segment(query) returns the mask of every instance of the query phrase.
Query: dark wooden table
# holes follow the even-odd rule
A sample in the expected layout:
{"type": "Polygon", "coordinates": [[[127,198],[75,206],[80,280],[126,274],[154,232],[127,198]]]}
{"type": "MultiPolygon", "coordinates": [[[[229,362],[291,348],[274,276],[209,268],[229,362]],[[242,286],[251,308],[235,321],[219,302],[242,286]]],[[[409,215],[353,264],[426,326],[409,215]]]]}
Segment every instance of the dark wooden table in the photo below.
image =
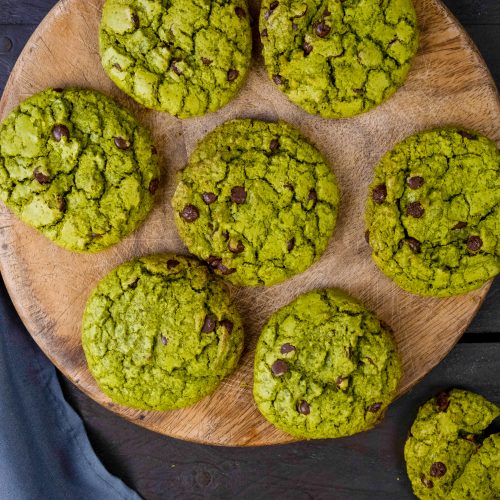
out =
{"type": "MultiPolygon", "coordinates": [[[[440,390],[451,387],[461,387],[476,391],[500,405],[500,277],[494,284],[481,310],[460,342],[447,358],[415,388],[391,406],[383,423],[372,431],[349,438],[302,443],[268,448],[236,449],[203,446],[157,435],[125,421],[97,405],[61,376],[61,382],[67,398],[84,420],[93,446],[108,470],[121,478],[146,499],[181,498],[301,499],[305,498],[332,499],[402,499],[413,498],[405,470],[402,450],[407,431],[420,404],[440,390]]],[[[4,87],[8,76],[27,39],[51,7],[55,4],[55,0],[0,0],[0,92],[4,87]]],[[[500,86],[500,0],[445,0],[446,4],[464,25],[481,51],[496,81],[500,86]]]]}

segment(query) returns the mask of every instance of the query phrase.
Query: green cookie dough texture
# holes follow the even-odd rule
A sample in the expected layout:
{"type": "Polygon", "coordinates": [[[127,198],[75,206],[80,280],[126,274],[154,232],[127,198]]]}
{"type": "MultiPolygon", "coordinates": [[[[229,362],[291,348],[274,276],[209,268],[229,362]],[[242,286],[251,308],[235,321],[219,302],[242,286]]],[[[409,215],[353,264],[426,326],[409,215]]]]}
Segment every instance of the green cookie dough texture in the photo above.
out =
{"type": "Polygon", "coordinates": [[[144,106],[169,113],[180,118],[198,116],[215,111],[227,104],[242,86],[250,65],[252,42],[249,13],[245,0],[106,0],[103,9],[100,33],[100,52],[103,66],[109,76],[118,87],[144,106]]]}
{"type": "Polygon", "coordinates": [[[476,393],[454,389],[449,392],[444,392],[424,404],[419,411],[405,446],[404,452],[408,474],[415,494],[419,499],[488,500],[500,498],[499,478],[500,456],[500,434],[487,438],[481,446],[480,441],[481,434],[495,418],[500,415],[500,409],[476,393]]]}
{"type": "Polygon", "coordinates": [[[302,137],[295,129],[284,123],[268,123],[250,120],[235,120],[223,124],[205,138],[194,151],[187,166],[179,175],[179,182],[173,201],[176,222],[181,236],[190,252],[209,263],[220,274],[236,285],[273,285],[305,270],[319,258],[325,250],[336,223],[339,199],[335,177],[319,152],[302,137]]]}
{"type": "Polygon", "coordinates": [[[256,403],[263,416],[278,428],[298,438],[333,438],[350,435],[372,428],[382,419],[387,407],[394,398],[401,375],[401,364],[393,338],[374,315],[365,309],[362,305],[339,290],[330,289],[309,292],[275,313],[264,327],[256,347],[253,392],[256,403]]]}
{"type": "Polygon", "coordinates": [[[500,272],[500,152],[491,140],[469,131],[450,128],[423,132],[406,139],[385,155],[375,170],[375,178],[369,189],[366,219],[373,259],[380,269],[403,289],[419,295],[443,297],[465,293],[478,288],[500,272]]]}
{"type": "Polygon", "coordinates": [[[311,114],[317,114],[327,118],[343,118],[366,112],[390,97],[405,81],[418,46],[418,36],[416,15],[412,0],[263,0],[260,18],[260,26],[264,58],[269,75],[278,88],[286,94],[291,101],[311,114]]]}
{"type": "Polygon", "coordinates": [[[231,302],[229,294],[223,282],[212,275],[205,265],[191,258],[169,255],[158,255],[143,258],[121,265],[105,277],[90,296],[83,317],[83,346],[90,371],[103,391],[116,402],[132,407],[148,410],[169,410],[188,406],[213,392],[225,376],[232,372],[237,365],[243,346],[243,328],[239,314],[231,302]]]}
{"type": "Polygon", "coordinates": [[[0,127],[0,198],[21,220],[37,229],[55,243],[69,250],[92,252],[114,245],[134,230],[145,218],[152,208],[159,180],[158,160],[150,135],[128,112],[113,101],[95,91],[81,90],[58,91],[49,89],[26,100],[6,118],[0,127]]]}

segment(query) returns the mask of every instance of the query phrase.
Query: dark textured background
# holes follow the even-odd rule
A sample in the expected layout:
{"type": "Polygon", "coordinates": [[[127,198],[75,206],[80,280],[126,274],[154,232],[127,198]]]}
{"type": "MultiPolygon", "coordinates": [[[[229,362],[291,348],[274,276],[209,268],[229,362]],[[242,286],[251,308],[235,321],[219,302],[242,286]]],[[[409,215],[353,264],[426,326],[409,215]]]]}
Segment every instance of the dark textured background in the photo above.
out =
{"type": "MultiPolygon", "coordinates": [[[[391,406],[383,423],[374,430],[350,438],[294,444],[268,448],[234,449],[205,446],[180,441],[155,434],[127,422],[97,405],[61,376],[66,397],[84,419],[93,446],[107,468],[148,499],[170,498],[307,499],[404,499],[413,497],[405,471],[402,450],[407,431],[420,404],[440,390],[451,387],[461,387],[479,392],[500,405],[500,279],[496,280],[482,308],[460,343],[445,360],[414,389],[391,406]]],[[[28,38],[51,7],[55,4],[55,0],[0,0],[0,91],[2,91],[17,58],[28,38]]],[[[499,87],[500,80],[500,0],[445,0],[446,4],[466,28],[482,53],[499,87]]],[[[499,432],[499,423],[492,430],[499,432]]]]}

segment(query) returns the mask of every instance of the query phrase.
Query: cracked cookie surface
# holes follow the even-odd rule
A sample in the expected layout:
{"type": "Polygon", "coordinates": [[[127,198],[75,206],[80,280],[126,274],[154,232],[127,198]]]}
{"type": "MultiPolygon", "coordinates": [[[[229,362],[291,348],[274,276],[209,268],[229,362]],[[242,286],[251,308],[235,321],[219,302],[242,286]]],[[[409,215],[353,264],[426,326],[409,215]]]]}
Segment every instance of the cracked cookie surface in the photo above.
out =
{"type": "Polygon", "coordinates": [[[448,499],[457,500],[498,498],[500,491],[497,472],[500,466],[499,435],[490,436],[481,444],[481,434],[495,418],[500,415],[500,409],[478,394],[462,390],[454,389],[448,392],[442,392],[427,402],[420,408],[405,445],[404,451],[408,474],[416,497],[423,499],[448,499]],[[489,491],[497,494],[490,496],[489,491]]]}
{"type": "Polygon", "coordinates": [[[473,132],[461,129],[446,128],[423,132],[407,138],[384,156],[375,170],[375,177],[369,189],[366,218],[369,242],[372,248],[372,257],[379,268],[405,290],[419,295],[443,297],[465,293],[481,286],[500,272],[500,152],[492,141],[473,132]]]}
{"type": "Polygon", "coordinates": [[[254,374],[254,398],[263,416],[278,428],[296,437],[303,438],[332,438],[351,435],[371,428],[382,419],[387,407],[394,398],[401,375],[401,364],[393,338],[374,315],[368,311],[358,302],[339,290],[330,289],[313,291],[303,295],[274,314],[263,329],[256,348],[254,374]]]}
{"type": "Polygon", "coordinates": [[[252,41],[248,8],[245,0],[106,0],[103,9],[100,31],[100,51],[103,66],[109,76],[118,87],[144,106],[169,113],[180,118],[187,118],[213,112],[226,105],[242,86],[250,66],[252,41]]]}
{"type": "Polygon", "coordinates": [[[158,255],[141,258],[121,265],[106,276],[97,286],[88,300],[83,319],[82,342],[89,368],[101,389],[115,401],[131,407],[149,410],[167,410],[189,406],[214,391],[224,377],[233,371],[236,366],[243,348],[243,329],[240,317],[223,282],[212,274],[206,266],[194,259],[172,255],[158,255]]]}
{"type": "Polygon", "coordinates": [[[135,229],[151,210],[159,181],[158,159],[149,132],[143,127],[123,108],[103,95],[93,91],[81,90],[58,91],[49,89],[26,100],[5,119],[0,128],[0,197],[14,214],[60,246],[73,251],[98,251],[117,243],[135,229]]]}
{"type": "Polygon", "coordinates": [[[321,115],[326,118],[344,118],[366,112],[389,98],[405,81],[418,46],[418,36],[416,15],[412,0],[263,0],[260,17],[260,28],[264,59],[269,76],[277,87],[294,103],[309,113],[321,115]]]}
{"type": "Polygon", "coordinates": [[[234,120],[221,125],[199,143],[186,166],[179,174],[179,182],[172,203],[179,232],[190,252],[209,263],[217,273],[237,285],[273,285],[305,270],[317,260],[325,250],[336,223],[339,199],[335,176],[319,152],[302,137],[295,129],[284,123],[269,123],[251,120],[234,120]]]}

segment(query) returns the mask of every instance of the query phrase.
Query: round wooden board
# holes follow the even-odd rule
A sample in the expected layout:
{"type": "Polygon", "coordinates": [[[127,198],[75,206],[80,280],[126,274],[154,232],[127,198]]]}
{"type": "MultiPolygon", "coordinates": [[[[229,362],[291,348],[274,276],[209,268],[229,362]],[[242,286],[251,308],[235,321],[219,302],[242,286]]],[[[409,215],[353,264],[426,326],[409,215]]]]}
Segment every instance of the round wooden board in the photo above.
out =
{"type": "MultiPolygon", "coordinates": [[[[459,124],[479,131],[499,141],[500,105],[496,88],[481,57],[464,31],[450,13],[436,0],[415,0],[421,33],[421,47],[406,85],[388,102],[368,114],[346,120],[325,120],[308,115],[289,103],[266,77],[260,55],[260,46],[256,46],[253,68],[245,86],[237,98],[220,112],[202,118],[182,121],[139,107],[113,86],[100,66],[97,39],[102,0],[63,0],[54,8],[32,36],[13,71],[0,104],[0,119],[4,118],[20,101],[49,86],[58,87],[76,86],[94,88],[114,97],[133,111],[140,120],[152,130],[163,159],[163,183],[160,198],[152,214],[138,231],[119,245],[96,255],[79,255],[62,250],[16,219],[2,206],[0,214],[0,263],[3,276],[15,305],[25,324],[39,345],[64,374],[93,399],[125,418],[157,432],[183,439],[218,445],[263,445],[291,442],[292,438],[269,425],[257,411],[252,398],[252,371],[254,346],[260,328],[271,313],[305,291],[320,287],[340,287],[359,298],[393,328],[404,362],[404,374],[399,393],[407,391],[445,356],[463,333],[489,289],[489,285],[465,296],[448,299],[420,298],[401,291],[375,267],[364,239],[363,213],[367,190],[374,166],[386,150],[405,137],[419,130],[446,124],[459,124]],[[232,293],[245,319],[247,346],[238,370],[223,382],[214,394],[188,409],[170,412],[146,412],[129,409],[113,403],[97,387],[87,368],[80,342],[80,322],[86,299],[98,280],[114,267],[132,257],[164,251],[186,252],[174,227],[170,200],[175,187],[175,172],[183,166],[198,140],[220,123],[236,117],[251,117],[275,120],[279,118],[296,125],[325,155],[336,172],[342,193],[340,218],[336,232],[324,257],[307,272],[281,285],[269,289],[235,288],[232,293]]],[[[258,17],[258,2],[254,0],[251,11],[254,18],[258,17]]]]}

